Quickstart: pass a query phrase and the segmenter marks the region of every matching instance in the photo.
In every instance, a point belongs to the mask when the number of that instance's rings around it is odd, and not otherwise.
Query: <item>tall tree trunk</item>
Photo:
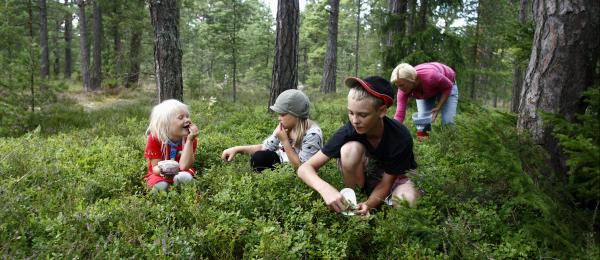
[[[56,30],[52,37],[53,49],[52,54],[53,52],[53,78],[58,79],[60,72],[60,59],[58,43],[58,36],[59,38],[58,32],[60,32],[61,26],[61,21],[57,19],[56,24]]]
[[[80,41],[80,60],[81,68],[80,68],[83,80],[83,86],[85,91],[91,91],[91,85],[89,71],[89,48],[87,44],[88,39],[87,38],[87,24],[85,12],[85,0],[77,0],[77,4],[79,8],[79,19]]]
[[[405,18],[407,10],[407,0],[389,0],[388,4],[388,8],[391,15],[390,16],[388,26],[387,37],[385,41],[385,46],[386,50],[384,53],[384,68],[393,68],[404,55],[401,42],[405,34]]]
[[[123,54],[122,53],[121,30],[119,20],[113,21],[112,28],[113,41],[114,59],[115,59],[114,64],[114,76],[117,82],[121,82],[122,78],[122,58]],[[118,18],[121,18],[121,11],[118,5],[114,3],[113,15]]]
[[[158,96],[160,102],[167,99],[176,99],[183,101],[182,61],[182,51],[179,38],[179,22],[180,16],[178,0],[150,0],[150,12],[152,24],[154,28],[154,47],[155,73]]]
[[[64,79],[71,79],[72,69],[72,51],[71,47],[72,43],[71,44],[72,38],[72,15],[70,12],[66,12],[64,19],[64,25],[65,23],[64,30],[65,50],[64,73]],[[65,6],[70,7],[70,0],[65,0]]]
[[[360,27],[361,29],[360,23],[361,5],[362,7],[361,0],[357,0],[356,13],[356,33],[355,44],[355,48],[354,52],[355,54],[354,69],[355,67],[354,76],[358,78],[359,62],[359,54],[360,48],[359,50],[360,44],[359,46],[360,40]]]
[[[277,15],[276,41],[275,46],[275,55],[273,67],[271,90],[269,102],[269,106],[273,104],[280,93],[288,89],[293,89],[297,88],[298,80],[298,54],[299,32],[299,4],[298,0],[278,0]]]
[[[47,15],[46,0],[38,0],[39,5],[40,33],[40,43],[41,55],[40,59],[41,79],[44,80],[48,78],[49,74],[49,53],[48,38],[47,19]]]
[[[320,91],[323,93],[331,93],[336,91],[336,80],[337,58],[337,43],[338,27],[339,5],[339,0],[330,0],[330,6],[331,6],[329,22],[328,33],[327,47],[324,62],[323,76],[321,82],[321,86]]]
[[[523,70],[520,65],[520,61],[515,59],[513,66],[512,94],[510,111],[514,113],[518,112],[520,102],[521,92],[523,81]],[[521,25],[525,24],[527,20],[527,6],[528,0],[520,0],[519,11],[519,15],[518,20]],[[517,37],[517,41],[521,40]]]
[[[31,0],[28,0],[27,4],[28,10],[28,27],[30,39],[29,40],[29,65],[30,73],[29,78],[31,97],[31,113],[34,113],[35,109],[35,98],[34,77],[35,65],[34,59],[35,59],[33,39],[34,39],[33,24],[33,13],[32,9],[33,9]]]
[[[93,0],[93,68],[91,90],[96,91],[101,88],[102,76],[102,21],[102,17],[101,8],[98,2],[100,0]]]
[[[425,29],[427,25],[427,18],[429,6],[428,5],[428,0],[422,0],[420,1],[419,20],[419,30],[421,31],[425,30]]]
[[[567,170],[565,159],[561,154],[556,140],[552,135],[552,126],[543,124],[540,112],[557,113],[563,116],[570,121],[574,121],[576,113],[580,113],[585,109],[581,93],[593,85],[595,72],[600,48],[600,42],[597,35],[600,30],[600,2],[596,0],[581,0],[563,1],[533,0],[533,17],[536,23],[532,52],[523,88],[517,123],[518,128],[523,130],[528,129],[537,143],[545,147],[551,155],[551,164],[556,172],[566,174]]]
[[[237,86],[237,58],[236,33],[238,29],[237,18],[238,15],[237,10],[237,2],[233,0],[233,15],[234,13],[233,22],[233,30],[231,35],[231,39],[232,57],[233,76],[232,80],[233,96],[232,95],[234,104],[236,102]]]
[[[482,4],[480,0],[477,9],[477,18],[476,22],[474,42],[472,52],[473,58],[470,79],[470,99],[475,101],[476,95],[476,88],[478,76],[478,72],[481,68],[480,57],[481,52],[480,51],[480,46],[479,44],[481,32],[482,29],[480,24],[481,24],[480,18],[482,13]]]
[[[407,12],[406,33],[405,35],[408,36],[412,35],[416,30],[415,25],[416,10],[417,6],[417,1],[415,0],[408,0],[407,3]]]
[[[136,29],[132,29],[131,36],[129,51],[129,68],[125,80],[124,84],[127,89],[134,85],[138,85],[140,70],[140,52],[142,45],[142,30]]]

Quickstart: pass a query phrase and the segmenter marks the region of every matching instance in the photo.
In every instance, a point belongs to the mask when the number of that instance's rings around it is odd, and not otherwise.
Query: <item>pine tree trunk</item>
[[[97,0],[93,0],[93,63],[93,70],[91,86],[91,90],[95,91],[100,90],[102,81],[102,57],[101,53],[102,49],[102,15],[100,6]]]
[[[386,50],[384,53],[384,67],[389,68],[394,68],[397,63],[403,58],[405,52],[402,48],[402,39],[405,34],[405,19],[407,11],[407,0],[389,0],[388,7],[390,13],[387,37],[385,40],[385,46]]]
[[[114,60],[114,77],[116,80],[116,82],[121,82],[122,76],[121,68],[122,66],[122,56],[123,56],[122,52],[121,31],[119,21],[113,21],[112,29],[113,39]],[[120,18],[121,16],[120,10],[118,5],[114,5],[113,14],[116,17]]]
[[[44,80],[48,78],[49,74],[49,53],[48,38],[47,19],[47,15],[46,0],[38,0],[39,7],[40,31],[40,43],[41,55],[40,59],[41,79]]]
[[[53,52],[53,77],[54,79],[58,79],[60,72],[60,59],[58,43],[58,32],[60,32],[61,26],[61,21],[57,19],[56,24],[56,30],[52,37],[53,49],[52,54]]]
[[[71,44],[72,38],[72,15],[70,12],[66,12],[64,19],[64,35],[65,45],[64,50],[65,50],[64,73],[64,79],[71,79],[72,69],[72,51],[71,47],[72,43]],[[69,0],[65,0],[65,6],[69,7],[70,5]]]
[[[404,35],[408,36],[412,35],[416,30],[415,25],[415,16],[417,4],[417,0],[408,0],[407,3],[407,11],[408,17],[407,15],[406,30],[406,34]]]
[[[523,72],[518,60],[515,60],[513,67],[512,95],[510,111],[514,113],[518,113],[519,104],[520,104],[521,93],[523,82]],[[527,20],[527,4],[528,0],[520,0],[519,11],[519,16],[518,20],[521,25],[524,25]],[[518,37],[517,40],[521,40]]]
[[[77,4],[79,8],[79,19],[80,41],[80,60],[81,68],[80,68],[82,76],[84,91],[91,91],[91,85],[89,71],[89,49],[87,43],[88,39],[87,38],[87,24],[85,12],[85,0],[77,0]]]
[[[530,131],[535,141],[546,148],[551,155],[551,163],[555,171],[561,173],[566,173],[565,157],[561,155],[556,139],[552,137],[552,125],[544,125],[540,112],[557,113],[563,116],[568,120],[573,121],[576,113],[581,113],[584,108],[582,100],[582,92],[593,85],[595,72],[600,48],[600,42],[597,35],[600,30],[600,2],[596,0],[581,0],[563,1],[533,0],[533,16],[536,26],[531,57],[523,87],[517,125],[519,129]]]
[[[142,30],[133,29],[131,33],[132,34],[130,42],[129,51],[129,68],[127,74],[125,78],[125,82],[124,84],[126,88],[130,88],[130,87],[138,84],[140,71],[140,52],[142,45],[141,38],[142,40]]]
[[[479,51],[480,46],[479,44],[481,32],[481,23],[480,19],[482,12],[482,5],[480,1],[477,8],[477,18],[476,23],[475,34],[474,45],[472,49],[473,53],[472,52],[473,57],[471,73],[470,78],[470,99],[474,101],[476,97],[476,86],[477,84],[479,71],[481,67],[480,58],[480,49]]]
[[[360,27],[361,29],[360,23],[361,5],[362,7],[361,0],[357,0],[356,13],[356,30],[355,47],[354,54],[355,52],[354,70],[355,68],[354,75],[354,76],[358,77],[359,65],[360,44]]]
[[[276,19],[277,21],[276,35],[275,54],[273,69],[271,89],[269,102],[269,106],[273,104],[280,93],[288,89],[296,89],[298,82],[298,54],[299,32],[299,4],[298,0],[278,0],[277,15]]]
[[[332,93],[336,91],[336,80],[337,58],[337,43],[338,27],[339,5],[339,0],[330,0],[331,9],[329,13],[330,14],[328,32],[328,36],[326,53],[324,61],[323,77],[321,81],[321,86],[320,91],[323,93]]]
[[[426,26],[427,26],[427,22],[428,8],[429,8],[428,4],[428,0],[422,0],[420,1],[419,20],[419,30],[421,31],[425,30]]]
[[[236,1],[233,1],[233,12],[234,16],[233,21],[233,30],[231,35],[231,39],[232,45],[231,43],[232,55],[232,65],[233,69],[232,86],[233,90],[232,96],[234,104],[236,102],[237,90],[237,54],[236,37],[237,37],[236,33],[238,29],[237,21],[237,5]]]
[[[168,99],[176,99],[183,101],[182,63],[182,51],[179,38],[179,21],[180,15],[179,8],[179,4],[177,0],[150,0],[150,11],[151,19],[154,30],[154,47],[155,73],[159,102]]]
[[[27,0],[28,14],[28,29],[30,38],[29,47],[29,80],[31,96],[31,103],[30,105],[31,109],[31,113],[34,113],[35,109],[35,85],[34,76],[35,72],[34,63],[35,56],[34,51],[35,53],[33,41],[34,37],[33,22],[33,9],[31,0]]]

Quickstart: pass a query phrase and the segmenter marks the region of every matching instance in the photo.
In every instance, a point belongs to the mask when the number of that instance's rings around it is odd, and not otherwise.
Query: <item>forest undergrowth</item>
[[[244,96],[235,104],[217,93],[186,97],[193,120],[201,128],[195,166],[200,170],[193,183],[165,194],[153,195],[147,192],[143,178],[146,168],[143,153],[148,116],[154,101],[153,97],[140,95],[116,107],[87,110],[72,100],[61,100],[46,105],[33,120],[35,129],[19,136],[0,138],[0,172],[4,179],[0,184],[0,254],[4,258],[263,258],[269,259],[336,258],[421,259],[425,258],[508,259],[521,258],[598,259],[600,255],[596,218],[593,211],[576,207],[558,178],[551,174],[545,162],[547,155],[525,135],[517,132],[515,115],[487,109],[461,100],[455,127],[443,128],[436,124],[429,139],[413,146],[419,168],[413,179],[424,194],[415,208],[381,206],[369,218],[350,217],[330,212],[318,194],[301,182],[289,165],[259,174],[251,172],[247,156],[237,156],[235,162],[225,163],[220,158],[221,150],[234,145],[260,143],[275,127],[277,119],[266,111],[268,92]],[[322,94],[308,90],[313,106],[310,115],[322,127],[326,139],[347,120],[344,94]],[[330,161],[320,173],[324,179],[341,189],[343,185],[334,164]],[[406,125],[414,136],[414,126],[407,120]],[[366,195],[358,193],[359,201]]]

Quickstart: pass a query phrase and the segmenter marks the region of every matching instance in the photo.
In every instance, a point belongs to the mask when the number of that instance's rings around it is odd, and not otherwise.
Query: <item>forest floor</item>
[[[148,84],[144,84],[137,88],[133,89],[119,88],[106,91],[100,91],[95,93],[91,93],[83,91],[69,91],[64,93],[66,97],[73,100],[78,104],[82,106],[86,112],[90,112],[112,107],[118,107],[132,104],[137,98],[140,95],[152,94],[152,90],[154,89],[154,85]],[[79,86],[81,90],[84,87]]]

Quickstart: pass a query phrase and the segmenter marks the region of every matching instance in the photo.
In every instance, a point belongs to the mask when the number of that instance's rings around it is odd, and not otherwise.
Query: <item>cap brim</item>
[[[271,110],[277,113],[283,114],[281,113],[286,113],[286,112],[279,108],[278,108],[274,105],[273,105],[269,107]]]
[[[351,88],[356,85],[360,86],[368,92],[372,94],[374,96],[378,98],[383,100],[385,105],[388,107],[392,106],[393,101],[393,97],[388,96],[384,94],[379,93],[376,91],[366,82],[364,80],[357,77],[350,77],[345,79],[345,82],[344,80],[346,86]]]
[[[351,87],[355,85],[356,84],[361,85],[361,84],[358,78],[354,77],[349,77],[347,78],[346,78],[344,82],[347,87]]]

